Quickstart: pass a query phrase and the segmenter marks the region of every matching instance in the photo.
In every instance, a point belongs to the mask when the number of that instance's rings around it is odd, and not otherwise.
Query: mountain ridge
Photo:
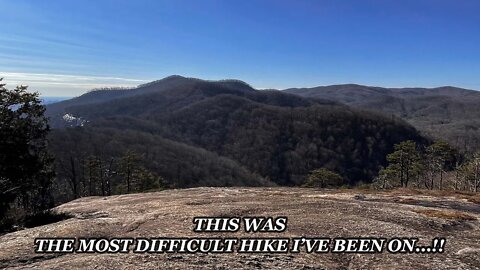
[[[64,151],[76,152],[79,156],[98,155],[119,157],[122,151],[128,151],[130,146],[140,144],[135,149],[147,149],[154,140],[138,139],[150,134],[166,144],[172,144],[168,140],[205,150],[238,163],[228,165],[232,168],[243,167],[249,171],[238,168],[233,175],[258,174],[266,180],[281,185],[300,185],[311,170],[322,167],[338,172],[344,177],[346,184],[372,181],[380,167],[386,165],[386,155],[392,151],[395,144],[405,140],[414,140],[421,144],[428,142],[414,128],[399,118],[353,108],[339,102],[321,98],[308,98],[277,90],[256,90],[241,81],[209,81],[173,76],[130,90],[96,90],[74,100],[47,106],[47,113],[54,128],[53,142],[59,145],[54,150],[63,157],[68,158]],[[201,173],[189,172],[185,174],[186,179],[170,178],[174,187],[181,183],[195,183],[193,175],[202,175],[203,179],[208,178],[208,172]],[[66,143],[70,138],[63,132],[64,128],[78,136],[81,147],[74,151],[74,145]],[[175,156],[163,157],[168,154],[158,150],[156,155],[172,166],[176,168]],[[160,175],[171,176],[160,163],[149,167]],[[112,143],[104,139],[107,132],[117,148],[107,146]],[[191,169],[198,168],[197,160],[191,159]],[[229,181],[233,186],[247,181]],[[130,132],[128,137],[121,135],[126,129]],[[203,181],[203,185],[215,184],[211,181]],[[64,119],[81,119],[69,123]],[[168,149],[160,145],[156,149]],[[89,142],[95,143],[95,147],[91,147]],[[105,128],[119,132],[105,131]],[[219,168],[214,170],[226,171]]]
[[[424,135],[429,136],[437,140],[443,140],[447,141],[457,148],[467,153],[480,149],[480,105],[480,91],[448,86],[432,88],[390,88],[374,87],[351,84],[340,85],[308,88],[292,88],[283,90],[289,93],[309,98],[321,98],[339,102],[356,108],[376,111],[385,114],[400,117],[419,129]]]

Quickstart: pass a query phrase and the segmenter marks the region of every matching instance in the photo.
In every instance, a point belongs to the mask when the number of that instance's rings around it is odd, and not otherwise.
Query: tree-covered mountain
[[[171,76],[164,79],[141,85],[136,88],[128,89],[103,89],[93,90],[81,96],[61,102],[49,105],[47,109],[47,114],[50,118],[53,127],[70,126],[63,119],[64,114],[68,114],[90,120],[103,117],[126,116],[133,116],[143,118],[147,118],[153,115],[168,113],[188,106],[194,103],[217,95],[226,94],[245,97],[250,100],[272,105],[297,107],[315,104],[337,104],[337,102],[319,99],[305,99],[292,94],[288,94],[278,91],[257,91],[244,82],[236,80],[208,81],[192,78],[187,78],[179,76]]]
[[[338,173],[350,184],[371,181],[386,162],[385,156],[392,151],[394,144],[407,140],[412,140],[422,143],[426,141],[414,128],[399,118],[356,109],[324,98],[307,98],[275,90],[255,90],[246,83],[234,80],[210,81],[173,76],[131,89],[112,89],[96,90],[76,98],[47,106],[47,113],[55,129],[51,137],[52,148],[61,163],[68,164],[71,156],[104,156],[107,161],[109,157],[119,159],[126,151],[135,151],[143,156],[146,167],[174,186],[219,185],[256,185],[274,183],[282,185],[297,185],[303,183],[311,170],[324,167]],[[68,172],[63,177],[68,178]]]
[[[101,195],[100,183],[96,183],[93,191],[87,189],[90,181],[100,182],[104,179],[97,175],[103,166],[104,178],[109,178],[109,185],[118,188],[124,186],[124,180],[121,174],[123,157],[129,152],[135,153],[138,165],[164,179],[162,184],[172,187],[219,186],[271,186],[275,184],[266,180],[259,175],[251,172],[235,161],[204,149],[169,140],[157,135],[136,130],[130,130],[96,127],[78,127],[54,130],[50,136],[51,150],[56,154],[57,168],[57,175],[63,179],[64,188],[58,190],[66,190],[64,197],[70,197],[75,193],[75,197],[90,195]],[[97,177],[90,176],[92,168],[89,163],[93,158],[100,163],[95,168]],[[114,190],[108,193],[121,193]]]
[[[480,92],[466,89],[451,87],[427,88],[385,88],[348,84],[344,85],[323,86],[311,88],[298,88],[286,89],[285,92],[294,94],[304,97],[328,99],[346,104],[353,107],[377,111],[389,115],[393,115],[403,118],[425,134],[436,139],[446,140],[459,149],[466,152],[480,148],[480,105]]]

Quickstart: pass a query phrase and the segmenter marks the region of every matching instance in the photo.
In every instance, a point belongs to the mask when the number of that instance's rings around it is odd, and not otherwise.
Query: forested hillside
[[[139,86],[132,89],[106,89],[94,90],[76,98],[50,105],[47,110],[47,114],[50,118],[53,127],[60,127],[69,126],[62,117],[67,113],[88,120],[107,117],[130,116],[145,119],[161,114],[168,113],[188,106],[204,99],[223,94],[227,94],[244,97],[250,100],[270,105],[296,107],[301,106],[308,106],[314,104],[339,104],[333,101],[320,99],[307,99],[278,91],[257,91],[245,83],[238,80],[208,81],[192,78],[186,78],[179,76],[171,76],[164,79]]]
[[[69,182],[75,181],[76,189],[87,182],[106,182],[103,178],[88,175],[89,171],[105,170],[111,162],[122,168],[121,161],[134,152],[142,168],[161,180],[162,184],[176,187],[234,185],[298,185],[303,183],[310,171],[323,167],[338,173],[345,179],[346,184],[371,181],[386,162],[386,155],[392,151],[395,144],[407,140],[423,143],[427,142],[414,128],[398,118],[355,109],[339,103],[321,98],[305,98],[279,91],[258,91],[243,82],[233,80],[221,81],[207,81],[173,76],[131,89],[113,89],[95,90],[77,98],[48,106],[47,114],[55,128],[51,135],[51,149],[56,153],[59,176]],[[117,181],[112,174],[108,182]],[[93,193],[101,193],[99,189],[93,189]]]
[[[460,150],[464,152],[472,152],[480,148],[480,105],[480,92],[453,87],[425,88],[385,88],[348,84],[306,88],[288,89],[284,91],[304,97],[330,99],[358,108],[373,110],[400,117],[412,124],[426,135],[441,140],[446,140]]]
[[[52,151],[56,154],[57,168],[57,175],[64,180],[59,182],[58,190],[62,190],[63,194],[57,195],[61,201],[73,197],[78,197],[92,195],[105,195],[143,191],[150,189],[164,187],[225,186],[271,186],[275,184],[256,174],[252,173],[235,161],[204,149],[165,139],[157,135],[136,130],[130,130],[96,127],[58,129],[54,130],[50,137]],[[131,187],[127,187],[125,179],[127,175],[126,168],[130,167]]]

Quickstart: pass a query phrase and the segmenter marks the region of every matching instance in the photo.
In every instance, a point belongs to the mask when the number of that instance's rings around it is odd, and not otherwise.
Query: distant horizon
[[[156,81],[172,76],[181,76],[187,78],[191,78],[210,81],[229,80],[238,80],[244,82],[248,84],[257,90],[277,90],[281,91],[294,88],[310,88],[331,86],[340,85],[356,85],[370,87],[375,87],[393,89],[416,88],[432,89],[446,87],[450,87],[474,91],[480,91],[480,90],[461,87],[453,85],[443,85],[430,87],[420,86],[399,86],[401,87],[393,86],[373,85],[354,83],[343,83],[325,84],[321,84],[310,86],[298,86],[283,88],[259,88],[252,85],[247,81],[242,80],[233,78],[229,78],[214,80],[193,77],[178,75],[174,74],[166,77],[145,82],[148,83]],[[40,92],[40,98],[54,98],[65,99],[77,97],[87,93],[91,91],[100,89],[105,88],[131,88],[133,89],[145,83],[128,86],[112,86],[106,85],[102,87],[95,88],[89,89],[77,95],[61,96],[45,95]],[[37,89],[33,89],[28,85],[30,90],[34,91],[38,91]]]
[[[321,84],[310,86],[296,86],[285,88],[259,88],[252,85],[247,81],[241,79],[235,78],[213,79],[208,79],[174,74],[167,76],[162,78],[150,80],[140,84],[136,85],[120,86],[122,85],[112,86],[106,85],[101,87],[89,89],[78,95],[65,96],[45,95],[40,92],[40,98],[58,98],[65,99],[77,97],[91,91],[100,89],[105,88],[131,88],[133,89],[143,84],[153,82],[167,78],[173,76],[180,76],[186,78],[190,78],[203,80],[208,81],[234,80],[241,81],[248,84],[257,90],[279,90],[281,91],[294,88],[308,88],[323,87],[339,85],[356,85],[368,87],[375,87],[393,89],[417,88],[432,89],[446,87],[450,87],[462,89],[476,91],[480,90],[456,86],[454,85],[444,85],[428,87],[422,86],[399,86],[401,87],[394,86],[372,85],[367,84],[351,83],[352,82],[346,83]],[[31,91],[38,91],[37,89],[33,89],[28,85]]]

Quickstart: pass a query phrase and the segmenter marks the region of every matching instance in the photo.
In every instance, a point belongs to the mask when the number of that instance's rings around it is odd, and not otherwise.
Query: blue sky
[[[126,1],[116,0],[72,1],[0,0],[0,73],[10,85],[25,84],[47,96],[76,96],[94,87],[113,86],[132,86],[174,74],[207,79],[235,78],[243,80],[258,88],[285,88],[347,83],[353,83],[391,87],[423,86],[428,87],[451,85],[480,90],[480,0],[297,0],[293,1],[274,0],[174,1],[144,0]]]

